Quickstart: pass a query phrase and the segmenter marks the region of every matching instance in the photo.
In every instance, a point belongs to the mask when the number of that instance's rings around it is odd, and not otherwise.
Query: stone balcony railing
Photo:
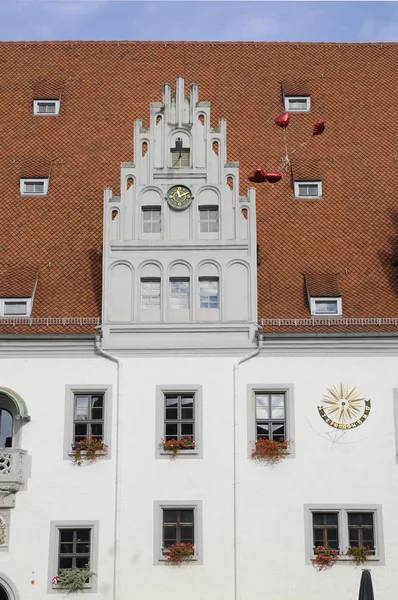
[[[14,448],[0,448],[0,505],[4,505],[4,501],[7,496],[12,495],[22,487],[25,481],[24,462],[27,451],[25,450]],[[15,502],[15,498],[9,498],[8,503],[13,505]]]

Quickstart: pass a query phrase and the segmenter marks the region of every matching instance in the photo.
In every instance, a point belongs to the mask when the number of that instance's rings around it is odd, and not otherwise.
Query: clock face
[[[331,386],[324,395],[322,401],[322,405],[318,407],[318,411],[322,419],[331,427],[336,429],[347,430],[356,428],[360,425],[368,418],[371,407],[371,401],[363,396],[356,387],[352,387],[345,384]]]
[[[189,207],[192,201],[193,197],[190,189],[185,186],[181,185],[175,185],[168,190],[167,194],[166,199],[169,205],[174,209],[179,210],[183,210]]]

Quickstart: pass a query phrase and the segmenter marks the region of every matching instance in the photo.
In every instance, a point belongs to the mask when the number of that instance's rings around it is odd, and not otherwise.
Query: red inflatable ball
[[[313,136],[322,134],[324,132],[325,128],[325,124],[324,120],[318,120],[315,124],[313,128]]]
[[[290,120],[290,114],[286,112],[276,118],[275,121],[276,125],[277,125],[282,128],[286,128],[289,124]]]
[[[268,172],[264,174],[266,181],[273,184],[278,182],[282,179],[283,175],[282,173],[278,172]]]
[[[250,182],[257,183],[263,183],[266,181],[265,174],[264,170],[260,168],[257,168],[249,175],[248,179]]]

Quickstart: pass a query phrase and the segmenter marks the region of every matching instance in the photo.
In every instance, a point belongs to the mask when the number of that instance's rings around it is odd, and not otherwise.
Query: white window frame
[[[336,564],[353,562],[349,556],[345,556],[349,546],[348,513],[352,512],[369,513],[373,513],[373,526],[375,545],[375,555],[370,555],[366,562],[383,566],[385,561],[382,510],[382,506],[378,504],[372,505],[349,504],[345,505],[339,504],[304,504],[305,514],[305,535],[306,557],[306,564],[311,564],[315,556],[313,552],[313,525],[312,514],[318,512],[323,513],[325,512],[338,513],[339,551],[340,549],[339,559]]]
[[[295,198],[298,199],[313,200],[317,200],[322,199],[322,181],[318,180],[316,181],[309,181],[302,180],[298,181],[294,181],[294,190]],[[304,185],[317,185],[318,192],[317,195],[300,195],[300,187],[298,187]]]
[[[191,306],[191,281],[190,277],[182,277],[174,276],[169,278],[169,305],[171,311],[190,310]],[[182,283],[188,283],[188,294],[183,294],[182,292],[176,293],[172,293],[172,284],[177,282]],[[172,299],[176,299],[178,300],[182,298],[188,298],[188,306],[172,306]]]
[[[264,394],[281,393],[285,393],[285,410],[286,432],[286,440],[289,442],[287,459],[295,459],[295,425],[294,402],[294,384],[266,384],[247,384],[247,456],[251,459],[253,449],[257,438],[256,425],[256,394],[262,393]]]
[[[194,513],[194,554],[190,562],[182,563],[181,567],[185,564],[188,566],[203,565],[203,513],[201,500],[173,501],[168,500],[166,501],[154,501],[154,565],[159,566],[159,565],[168,566],[167,559],[167,555],[163,554],[162,550],[163,536],[163,509],[174,509],[178,510],[193,509]]]
[[[141,206],[141,231],[142,235],[147,236],[159,236],[162,231],[162,211],[161,206]],[[148,220],[144,220],[144,213],[153,211],[159,212],[160,217],[158,222],[152,219]],[[151,230],[152,228],[152,224],[159,222],[159,231],[152,231],[148,232],[144,231],[144,223],[151,223]]]
[[[90,579],[89,583],[84,587],[84,593],[96,593],[98,590],[98,553],[99,531],[99,521],[50,521],[50,546],[48,582],[47,593],[55,593],[59,594],[61,590],[51,582],[53,578],[57,573],[58,569],[59,530],[64,529],[91,529],[90,542],[90,569],[94,574]]]
[[[72,456],[72,446],[74,442],[74,417],[75,395],[94,394],[104,394],[103,423],[103,441],[108,447],[108,453],[103,456],[101,460],[107,460],[111,459],[112,449],[111,441],[112,431],[112,384],[100,385],[91,385],[85,384],[83,385],[65,385],[65,392],[64,427],[64,436],[63,459],[70,461]]]
[[[214,205],[200,205],[199,208],[199,234],[202,236],[211,236],[218,237],[220,229],[220,214],[219,207]],[[206,211],[213,211],[217,213],[217,218],[215,221],[208,219],[201,219],[201,217]],[[217,231],[202,231],[200,225],[205,224],[209,225],[211,223],[217,223]]]
[[[162,296],[161,277],[143,277],[140,281],[140,306],[141,310],[145,311],[152,310],[160,311],[162,304]],[[142,285],[146,283],[159,283],[159,294],[148,293],[144,293],[144,285]],[[158,296],[159,300],[159,306],[144,306],[144,298],[153,298]]]
[[[20,178],[20,195],[25,196],[43,196],[47,195],[49,182],[48,178]],[[25,184],[32,184],[35,183],[42,183],[44,184],[43,188],[43,192],[39,193],[40,192],[29,192],[25,191]]]
[[[175,148],[171,148],[170,153],[170,167],[178,169],[186,169],[190,168],[191,164],[191,148],[185,148],[179,149]],[[180,157],[176,159],[180,164],[176,164],[173,158],[176,153],[180,154]]]
[[[35,99],[33,102],[33,114],[37,116],[55,116],[59,115],[60,111],[60,100],[48,99]],[[43,112],[39,112],[39,105],[45,103],[50,104],[54,104],[55,108],[55,111],[51,113]]]
[[[32,298],[0,298],[0,318],[26,318],[30,316],[32,309]],[[6,314],[6,305],[9,303],[25,303],[26,307],[26,312],[23,314]]]
[[[310,310],[312,316],[321,317],[329,317],[342,316],[342,297],[310,297]],[[318,302],[336,302],[336,312],[318,312],[316,306]]]
[[[220,309],[220,284],[219,277],[209,276],[210,277],[203,276],[198,278],[199,300],[199,309],[204,310],[211,310],[211,311]],[[208,294],[202,293],[201,282],[217,282],[217,294]],[[211,306],[203,307],[201,306],[202,302],[202,297],[208,300],[208,304],[211,296],[215,296],[217,299],[217,306]]]
[[[310,112],[311,108],[311,98],[310,96],[288,95],[284,95],[284,103],[285,111],[291,113],[306,112]],[[304,101],[306,102],[306,106],[305,108],[301,108],[297,110],[291,108],[290,105],[290,101]]]

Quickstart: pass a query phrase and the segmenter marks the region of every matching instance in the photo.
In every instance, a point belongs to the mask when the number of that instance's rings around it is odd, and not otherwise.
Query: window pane
[[[256,418],[259,419],[268,419],[269,417],[269,397],[268,395],[264,395],[256,394]]]
[[[89,408],[90,400],[88,396],[75,396],[75,420],[87,420],[89,417]]]
[[[87,435],[87,424],[75,424],[75,436],[84,437],[88,436]]]
[[[166,423],[165,426],[165,436],[166,440],[172,439],[176,439],[178,435],[178,424]]]
[[[271,413],[273,419],[285,419],[285,398],[284,394],[271,394]]]
[[[334,314],[337,313],[337,301],[316,301],[315,303],[316,313],[330,313]]]
[[[193,424],[191,423],[182,423],[181,426],[181,434],[182,436],[193,437]]]
[[[73,544],[71,543],[61,543],[60,546],[60,554],[72,554],[73,552]]]
[[[322,513],[313,513],[313,525],[323,525],[323,520],[324,514]]]
[[[7,315],[26,315],[27,311],[27,303],[25,302],[6,302],[4,303],[5,313]]]
[[[91,416],[92,420],[102,420],[103,418],[103,409],[101,408],[93,408],[92,410],[92,414]]]
[[[181,527],[180,530],[180,541],[183,543],[194,543],[194,529],[191,525],[190,527]]]
[[[100,424],[92,424],[91,427],[91,435],[97,439],[102,439],[103,437],[103,425],[102,423]]]
[[[180,510],[180,522],[183,523],[193,523],[194,521],[194,511],[191,509],[183,509],[185,510]]]
[[[325,521],[327,525],[335,525],[337,528],[338,522],[338,514],[336,513],[326,513],[325,516]]]
[[[349,529],[349,545],[352,546],[359,546],[359,530],[357,529]]]
[[[192,420],[193,418],[193,408],[188,408],[182,407],[181,412],[181,419],[184,420]]]
[[[0,409],[0,447],[12,447],[13,429],[13,418],[10,412],[4,409]]]
[[[86,567],[89,563],[89,556],[77,556],[75,559],[76,568],[81,569],[85,569]]]
[[[177,521],[177,510],[173,509],[164,509],[163,512],[163,522],[166,523],[176,523]]]
[[[271,425],[272,435],[272,439],[279,441],[283,438],[284,440],[285,436],[285,424],[283,423],[274,423]]]
[[[71,557],[60,557],[59,562],[59,569],[61,570],[72,569],[73,567],[73,558]]]
[[[269,424],[267,423],[261,423],[263,424],[258,423],[256,427],[257,434],[257,438],[260,438],[269,439]]]
[[[175,527],[164,527],[164,547],[168,548],[171,545],[175,544],[177,541],[177,528]]]
[[[318,546],[322,545],[324,544],[323,533],[323,529],[315,529],[313,533],[313,542],[315,547]]]

